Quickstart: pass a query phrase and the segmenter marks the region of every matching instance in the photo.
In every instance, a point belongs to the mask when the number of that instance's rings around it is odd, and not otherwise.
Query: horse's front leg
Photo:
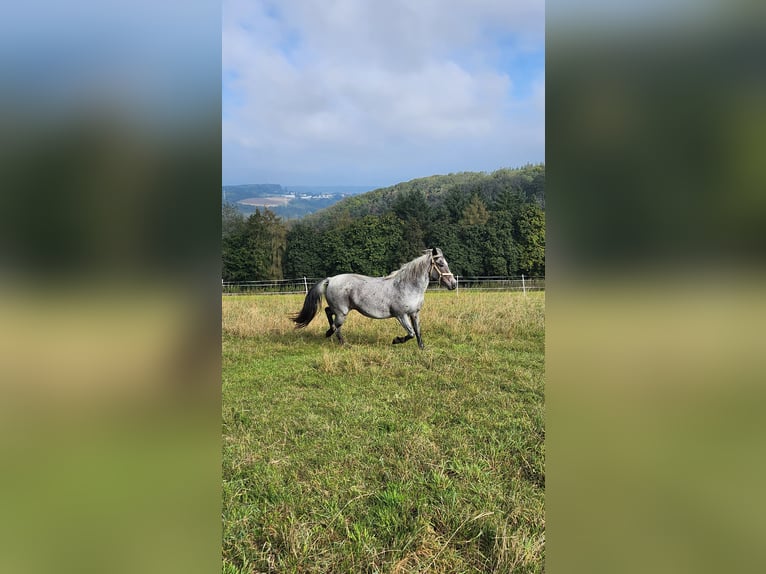
[[[406,315],[402,315],[396,317],[402,326],[407,332],[407,335],[404,337],[397,337],[393,339],[392,344],[400,344],[405,342],[415,337],[415,331],[410,321],[410,318]]]
[[[411,320],[417,340],[418,345],[420,349],[424,349],[424,346],[421,335],[421,330],[419,320],[419,312],[415,312],[409,316]]]

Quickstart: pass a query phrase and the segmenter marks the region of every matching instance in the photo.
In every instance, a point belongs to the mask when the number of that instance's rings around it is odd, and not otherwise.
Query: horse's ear
[[[432,256],[437,257],[439,255],[438,250],[436,247],[433,247],[432,250]]]

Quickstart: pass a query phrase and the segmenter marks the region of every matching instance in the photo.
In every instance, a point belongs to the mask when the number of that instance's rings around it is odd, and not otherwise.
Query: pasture
[[[287,316],[300,310],[304,295],[224,297],[222,302],[223,452],[223,572],[433,572],[541,572],[544,568],[544,436],[544,293],[474,292],[427,291],[421,319],[425,350],[418,349],[415,339],[399,346],[390,342],[405,333],[395,319],[373,320],[352,312],[344,326],[345,346],[323,336],[328,325],[322,312],[306,329],[296,330]]]

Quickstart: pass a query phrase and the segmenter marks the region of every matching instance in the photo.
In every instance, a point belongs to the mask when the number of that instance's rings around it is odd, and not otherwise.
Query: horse
[[[340,344],[345,344],[341,329],[350,311],[355,310],[368,318],[381,319],[395,317],[406,331],[406,335],[394,338],[392,343],[398,345],[416,337],[420,349],[424,348],[420,328],[419,313],[424,302],[424,295],[430,280],[437,280],[451,291],[457,287],[457,282],[440,248],[433,248],[384,277],[373,277],[349,273],[328,277],[315,284],[307,294],[300,312],[289,317],[296,323],[296,328],[304,328],[311,322],[317,313],[324,295],[328,306],[324,309],[330,326],[325,335],[329,338],[335,333]]]

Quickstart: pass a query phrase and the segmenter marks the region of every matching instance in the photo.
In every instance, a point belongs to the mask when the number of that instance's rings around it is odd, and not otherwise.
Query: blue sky
[[[285,185],[386,185],[434,174],[467,171],[486,171],[544,161],[544,2],[540,0],[247,0],[223,0],[223,148],[223,184],[278,183]]]

